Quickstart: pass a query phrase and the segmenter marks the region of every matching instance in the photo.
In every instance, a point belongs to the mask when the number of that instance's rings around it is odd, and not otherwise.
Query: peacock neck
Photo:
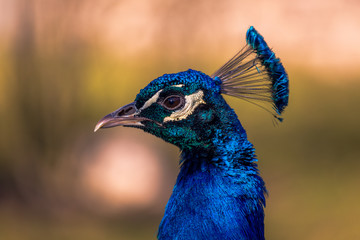
[[[220,131],[216,134],[210,147],[194,150],[183,150],[181,159],[182,165],[173,193],[166,207],[165,214],[160,226],[158,235],[159,239],[264,239],[264,226],[263,222],[264,216],[263,207],[265,203],[264,194],[266,190],[263,181],[258,173],[253,145],[247,140],[245,131],[236,130],[230,134],[224,134]]]

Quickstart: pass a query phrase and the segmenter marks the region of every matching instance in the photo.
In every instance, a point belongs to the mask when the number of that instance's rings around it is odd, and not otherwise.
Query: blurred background
[[[245,43],[246,29],[253,24],[281,59],[290,77],[290,103],[284,114],[285,122],[273,127],[271,116],[259,108],[229,97],[227,99],[236,111],[257,151],[260,170],[269,190],[266,211],[266,239],[360,239],[360,126],[360,46],[360,2],[355,0],[311,1],[261,0],[247,1],[225,0],[176,1],[152,0],[123,1],[107,0],[0,0],[0,240],[75,239],[155,239],[158,226],[178,172],[179,149],[137,129],[116,128],[93,133],[94,126],[102,116],[132,101],[140,89],[153,79],[163,74],[181,71],[191,68],[211,74],[237,52]]]

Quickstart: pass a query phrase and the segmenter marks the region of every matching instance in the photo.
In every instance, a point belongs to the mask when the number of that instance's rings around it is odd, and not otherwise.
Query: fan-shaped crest
[[[281,114],[288,103],[289,90],[288,86],[289,86],[288,76],[279,58],[276,58],[275,54],[268,46],[261,35],[252,26],[248,29],[246,37],[247,44],[231,59],[211,76],[213,79],[217,78],[221,80],[222,93],[232,96],[237,97],[255,104],[270,112],[276,119],[282,121]],[[270,103],[274,112],[269,110],[254,101],[260,101]]]

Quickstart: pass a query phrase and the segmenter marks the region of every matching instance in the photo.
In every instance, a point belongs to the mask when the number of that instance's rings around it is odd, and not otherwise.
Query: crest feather
[[[261,35],[251,26],[248,30],[246,36],[247,45],[242,48],[237,54],[211,76],[214,79],[221,80],[221,91],[225,94],[243,99],[259,106],[272,114],[277,119],[281,121],[280,115],[288,104],[289,88],[288,76],[279,58],[276,58],[275,53],[270,49]],[[274,112],[269,110],[255,102],[253,102],[258,100],[270,104]]]

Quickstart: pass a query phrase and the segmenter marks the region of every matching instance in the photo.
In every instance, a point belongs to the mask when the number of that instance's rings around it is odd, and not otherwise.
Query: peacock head
[[[211,135],[224,124],[230,123],[225,116],[230,116],[234,113],[227,105],[221,94],[221,81],[217,78],[214,79],[199,71],[189,69],[188,71],[172,74],[166,74],[152,81],[143,89],[138,94],[134,102],[124,106],[109,114],[99,121],[95,129],[119,126],[136,127],[159,137],[166,141],[178,146],[182,149],[189,148],[205,147],[210,145]],[[225,110],[229,112],[224,114]]]
[[[202,148],[211,147],[213,137],[223,129],[222,135],[232,131],[244,132],[236,115],[223,98],[222,94],[234,96],[250,102],[258,100],[269,103],[274,111],[272,114],[276,119],[281,120],[279,116],[288,103],[288,77],[280,61],[267,45],[263,37],[251,26],[247,33],[247,45],[220,69],[210,76],[199,71],[191,70],[174,74],[166,74],[154,80],[138,93],[134,102],[124,106],[102,118],[95,127],[95,131],[101,128],[106,128],[118,126],[134,127],[139,128],[183,149]]]

